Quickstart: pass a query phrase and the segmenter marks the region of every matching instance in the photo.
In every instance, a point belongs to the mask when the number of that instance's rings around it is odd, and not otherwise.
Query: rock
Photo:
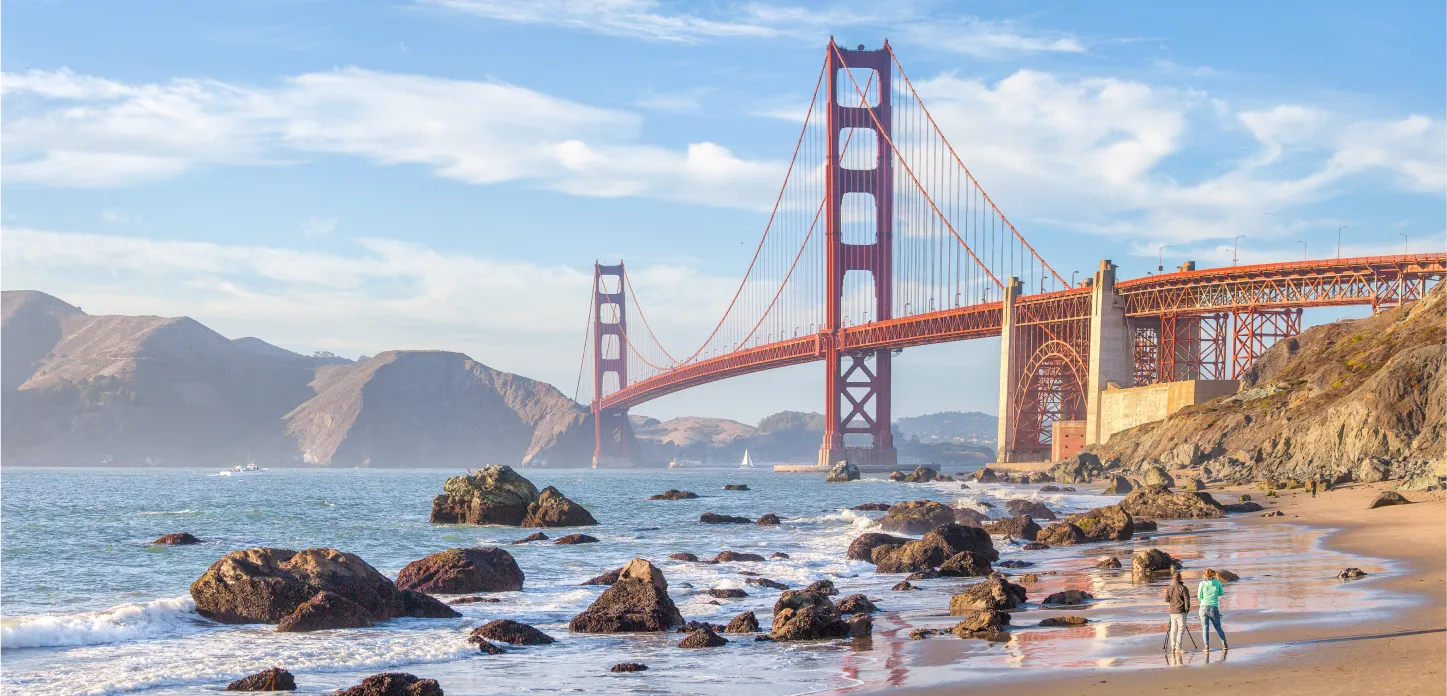
[[[539,493],[533,484],[508,466],[489,466],[468,475],[448,478],[443,484],[444,494],[434,498],[430,521],[434,523],[456,523],[480,525],[490,524],[519,526],[528,512],[529,505],[537,501]]]
[[[1124,495],[1130,493],[1134,488],[1127,478],[1120,476],[1113,476],[1111,481],[1101,493],[1111,495]]]
[[[1137,551],[1132,557],[1132,573],[1140,575],[1144,575],[1152,573],[1173,570],[1177,563],[1169,554],[1156,548]]]
[[[707,524],[752,524],[754,520],[739,516],[721,515],[710,512],[705,512],[700,517],[700,522]]]
[[[488,597],[477,595],[454,598],[448,601],[448,605],[460,605],[478,603],[499,603],[501,600],[497,598]]]
[[[175,533],[165,535],[155,540],[152,544],[163,545],[191,545],[201,543],[201,540],[187,532]]]
[[[1240,577],[1233,572],[1225,570],[1217,570],[1217,575],[1218,579],[1224,582],[1232,582],[1239,581]]]
[[[792,641],[847,637],[851,631],[851,625],[842,620],[832,602],[822,593],[806,590],[785,591],[775,604],[770,636],[777,641]]]
[[[971,476],[972,480],[978,483],[989,483],[996,482],[998,477],[994,471],[986,467],[975,471]]]
[[[1047,472],[1037,471],[1028,473],[1026,482],[1030,484],[1039,484],[1052,482],[1053,478]]]
[[[1052,485],[1045,485],[1038,490],[1041,492],[1061,492],[1063,489],[1059,487]]]
[[[934,501],[917,500],[902,503],[892,506],[880,521],[880,527],[886,531],[910,534],[923,534],[943,524],[955,522],[955,513],[950,507]]]
[[[1050,617],[1042,620],[1039,625],[1043,627],[1071,627],[1089,624],[1089,619],[1083,616],[1071,615],[1064,616]]]
[[[1037,501],[1022,499],[1012,499],[1006,501],[1005,508],[1012,516],[1026,515],[1036,520],[1042,520],[1053,521],[1057,518],[1054,512],[1044,504]]]
[[[1182,487],[1185,491],[1192,492],[1197,492],[1204,491],[1206,487],[1203,481],[1199,478],[1189,478]]]
[[[646,664],[629,662],[616,664],[608,670],[613,673],[631,673],[645,671],[649,669]]]
[[[675,489],[669,489],[663,493],[650,496],[649,500],[661,500],[666,501],[690,499],[694,499],[698,497],[696,493]]]
[[[1096,455],[1086,452],[1082,452],[1051,467],[1049,473],[1053,480],[1060,483],[1073,484],[1088,483],[1101,469],[1100,460]]]
[[[942,480],[942,478],[936,469],[923,466],[919,466],[913,471],[904,477],[903,482],[919,483],[922,482],[930,482]]]
[[[281,619],[277,627],[278,632],[305,632],[349,628],[364,628],[372,625],[369,611],[360,605],[332,592],[322,591],[306,602],[300,604],[293,613]]]
[[[1406,479],[1396,486],[1396,490],[1415,491],[1434,491],[1441,490],[1447,486],[1447,480],[1433,475],[1422,475],[1413,477]]]
[[[717,632],[722,630],[722,626],[703,621],[689,620],[676,630],[677,633],[686,634],[701,630],[709,630]]]
[[[1064,590],[1047,596],[1041,603],[1042,606],[1047,605],[1064,605],[1069,606],[1080,605],[1095,598],[1091,593],[1079,590]]]
[[[512,555],[498,547],[478,547],[449,549],[410,563],[398,573],[396,584],[399,589],[435,594],[455,594],[485,592],[517,591],[522,589],[525,577]]]
[[[1153,532],[1158,530],[1158,523],[1154,520],[1149,519],[1133,518],[1133,533],[1148,532]]]
[[[788,585],[766,578],[747,578],[745,581],[746,584],[780,590],[788,590]]]
[[[1152,466],[1147,468],[1143,474],[1142,479],[1145,485],[1150,486],[1162,486],[1169,489],[1175,487],[1176,483],[1174,479],[1164,467],[1158,466]]]
[[[1001,637],[1004,628],[1010,624],[1010,615],[1001,611],[988,609],[974,612],[970,614],[951,629],[951,633],[961,638],[982,638],[991,639]]]
[[[698,562],[699,558],[695,554],[683,552],[670,554],[667,558],[674,560],[690,562]]]
[[[863,594],[852,594],[842,599],[836,603],[836,609],[841,614],[852,614],[869,613],[877,611],[877,606]]]
[[[488,639],[520,646],[541,645],[554,643],[555,639],[532,626],[507,619],[497,619],[473,630],[469,638]]]
[[[970,552],[960,552],[952,556],[939,566],[939,576],[950,577],[987,577],[993,572],[989,561]]]
[[[742,552],[728,551],[722,551],[706,563],[714,564],[730,562],[762,562],[766,560],[763,556],[756,554]]]
[[[760,630],[760,626],[753,611],[746,611],[733,618],[723,630],[727,633],[755,633]]]
[[[292,674],[286,670],[277,667],[273,667],[229,683],[225,690],[230,691],[293,691],[297,688]]]
[[[995,573],[985,580],[971,586],[963,592],[952,596],[950,602],[950,615],[969,615],[979,611],[1015,609],[1026,601],[1027,594],[1024,587],[1011,583],[999,573]]]
[[[903,481],[905,477],[904,473],[899,471],[895,471],[888,475],[888,478],[890,481],[899,482]]]
[[[1057,546],[1075,545],[1086,542],[1086,536],[1078,527],[1067,522],[1058,522],[1043,529],[1037,536],[1037,541],[1031,543],[1040,544],[1039,548],[1048,548],[1052,545]],[[1023,549],[1028,550],[1033,550],[1028,543]]]
[[[1122,563],[1116,556],[1110,556],[1099,559],[1096,563],[1094,567],[1098,569],[1118,569],[1122,568]]]
[[[907,591],[921,589],[911,584],[908,580],[904,580],[891,587],[891,590],[896,591]]]
[[[841,483],[860,479],[860,472],[857,466],[845,460],[841,460],[834,465],[829,471],[826,477],[826,483]]]
[[[498,646],[479,636],[471,636],[467,641],[476,646],[479,652],[483,654],[493,655],[504,654],[506,650]]]
[[[1036,540],[1041,529],[1029,515],[1018,515],[1014,517],[988,522],[983,525],[983,530],[992,535],[999,535],[1014,538],[1021,538],[1031,541]]]
[[[1383,491],[1376,496],[1369,505],[1367,509],[1374,509],[1387,506],[1410,504],[1411,501],[1395,491]]]
[[[706,590],[706,594],[719,599],[730,599],[743,598],[748,596],[744,590],[735,588],[716,588]]]
[[[678,644],[678,647],[688,649],[719,647],[728,643],[728,640],[718,635],[713,630],[705,628],[700,630],[693,631]]]
[[[1043,550],[1050,548],[1049,544],[1037,540],[1037,541],[1027,543],[1021,546],[1022,550],[1030,551]],[[1037,539],[1039,538],[1037,534]]]
[[[1214,518],[1223,516],[1227,510],[1209,494],[1202,492],[1192,492],[1172,493],[1162,485],[1147,485],[1131,493],[1119,505],[1132,515],[1160,519]]]
[[[887,511],[892,505],[885,503],[866,503],[849,508],[855,511]]]
[[[899,546],[914,540],[908,538],[880,533],[865,533],[855,538],[846,551],[846,558],[850,560],[858,560],[872,562],[872,550],[879,546],[888,544]]]
[[[1028,573],[1021,576],[1020,579],[1021,584],[1033,584],[1039,581],[1038,575]]]
[[[529,505],[520,526],[529,527],[571,527],[596,525],[597,521],[593,517],[586,509],[567,498],[554,487],[549,486],[540,493],[538,499]]]
[[[815,582],[806,587],[804,591],[809,592],[816,592],[826,596],[835,596],[839,594],[838,590],[832,581],[827,579],[823,579]]]
[[[610,586],[617,582],[622,571],[622,567],[604,573],[586,581],[581,584],[586,586],[590,585],[597,586]]]
[[[970,489],[970,486],[966,483],[960,483],[960,489],[965,490]]]
[[[550,538],[543,532],[537,532],[512,542],[512,544],[522,544],[537,541],[545,541]]]
[[[1134,530],[1132,514],[1120,506],[1108,506],[1094,509],[1087,512],[1068,516],[1064,521],[1078,528],[1084,534],[1086,542],[1113,541],[1121,541],[1130,539]],[[1043,537],[1039,540],[1053,543]]]
[[[1275,510],[1262,514],[1261,517],[1280,517],[1285,516],[1283,512],[1279,510]]]
[[[421,679],[408,673],[382,673],[365,678],[359,685],[337,692],[332,696],[443,696],[444,693],[437,681],[430,679]]]
[[[1389,463],[1380,459],[1370,458],[1362,461],[1355,472],[1354,477],[1356,481],[1369,484],[1387,480],[1390,475]]]
[[[750,489],[748,485],[744,484],[725,484],[722,489],[730,491],[749,491]]]
[[[600,595],[589,608],[572,619],[568,627],[574,632],[595,633],[654,632],[668,630],[683,623],[683,618],[667,593],[667,583],[661,571],[646,560],[635,558],[623,568],[617,581]]]
[[[770,555],[769,559],[788,559],[790,558],[789,554],[781,552],[775,552]]]
[[[1342,580],[1353,580],[1362,578],[1367,576],[1368,574],[1360,569],[1355,567],[1349,567],[1340,572],[1337,577]]]
[[[976,527],[981,527],[991,519],[988,516],[981,512],[972,508],[954,508],[954,522],[960,524]]]
[[[852,638],[866,637],[872,635],[872,618],[866,613],[864,614],[855,614],[844,620],[847,626],[847,635]]]
[[[553,542],[556,545],[573,545],[600,542],[597,538],[589,535],[578,533],[574,533],[563,536]]]
[[[936,629],[912,629],[909,635],[909,640],[921,640],[933,636],[944,635],[944,632]]]
[[[756,522],[757,525],[764,526],[768,526],[779,525],[782,521],[780,517],[773,513],[769,513],[760,517]]]
[[[1222,506],[1227,513],[1244,513],[1257,512],[1266,509],[1258,503],[1252,502],[1241,502],[1243,503],[1226,504]]]
[[[940,577],[938,572],[932,569],[928,570],[922,571],[912,573],[906,577],[906,581],[913,581],[934,579]]]
[[[986,561],[997,561],[999,557],[987,532],[982,529],[952,523],[948,523],[931,530],[920,540],[908,542],[900,546],[875,555],[876,571],[883,573],[909,573],[929,570],[940,565],[956,554],[967,551]]]
[[[371,621],[383,621],[397,617],[442,618],[461,616],[456,611],[428,595],[398,589],[392,582],[357,556],[332,549],[307,549],[300,552],[260,547],[230,552],[214,563],[189,587],[198,614],[222,623],[276,623],[295,612],[302,604],[324,591],[331,592],[364,608]]]

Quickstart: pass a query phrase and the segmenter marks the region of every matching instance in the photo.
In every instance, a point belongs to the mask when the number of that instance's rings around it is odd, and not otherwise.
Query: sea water
[[[1064,514],[1118,501],[1092,492],[1041,492],[1038,486],[968,483],[900,484],[877,478],[827,485],[820,476],[779,474],[766,470],[521,470],[539,488],[551,484],[591,511],[599,526],[545,531],[551,538],[581,530],[602,540],[582,545],[508,544],[536,529],[429,524],[430,501],[453,470],[281,469],[227,476],[201,469],[9,469],[0,472],[0,611],[0,683],[7,694],[210,694],[239,677],[276,665],[295,673],[300,693],[326,693],[381,671],[405,671],[439,680],[448,694],[599,693],[786,694],[935,683],[1021,667],[1127,665],[1165,623],[1159,607],[1160,582],[1129,578],[1130,550],[1155,545],[1197,566],[1209,563],[1241,573],[1244,582],[1229,587],[1223,611],[1294,620],[1321,620],[1327,613],[1292,599],[1334,589],[1330,610],[1380,608],[1366,593],[1328,587],[1330,574],[1347,559],[1320,549],[1320,532],[1280,524],[1243,540],[1229,535],[1231,522],[1163,522],[1155,539],[1029,552],[997,537],[1002,559],[1029,559],[1042,580],[1029,588],[1032,602],[1060,588],[1088,589],[1100,599],[1086,611],[1094,623],[1078,629],[1013,628],[1010,642],[906,640],[912,626],[949,628],[948,597],[973,580],[943,579],[917,582],[924,591],[890,591],[903,576],[876,574],[873,566],[843,557],[849,542],[884,513],[849,510],[860,503],[930,499],[1003,517],[1005,499],[1035,499]],[[278,634],[271,625],[221,625],[196,615],[187,587],[228,551],[257,546],[288,548],[331,547],[356,554],[390,577],[411,561],[446,548],[504,544],[527,575],[523,591],[494,594],[501,602],[458,605],[462,619],[397,619],[364,629]],[[744,584],[746,570],[798,589],[821,578],[834,581],[842,595],[863,592],[880,606],[873,639],[778,644],[729,635],[730,645],[710,650],[678,650],[679,635],[570,635],[566,624],[606,588],[579,584],[636,557],[648,558],[664,571],[674,600],[686,618],[719,623],[753,610],[766,630],[779,591]],[[472,628],[499,617],[535,625],[559,642],[483,656],[465,641]],[[670,553],[687,552],[706,558],[728,549],[789,557],[758,563],[701,564],[668,560]],[[705,511],[751,518],[774,512],[785,520],[780,526],[700,524]],[[1121,555],[1125,572],[1082,572],[1096,555]],[[149,543],[163,534],[184,531],[203,539],[200,545],[162,547]],[[749,597],[711,603],[710,588],[745,588]],[[647,501],[670,487],[694,491],[699,499]],[[648,673],[610,674],[608,666],[625,661],[647,663]],[[747,483],[749,491],[722,491],[728,483]]]

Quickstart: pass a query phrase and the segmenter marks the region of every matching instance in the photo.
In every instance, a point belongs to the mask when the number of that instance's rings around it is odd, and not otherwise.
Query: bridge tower
[[[619,391],[628,385],[628,367],[625,342],[626,338],[625,267],[621,261],[616,265],[603,265],[595,262],[595,272],[593,282],[593,391],[592,412],[595,440],[593,468],[631,465],[628,448],[631,431],[627,426],[627,408],[603,408],[602,403],[605,385]],[[609,374],[616,380],[616,386],[609,384]]]
[[[872,316],[881,321],[892,318],[894,186],[891,138],[891,57],[887,48],[866,51],[862,44],[854,51],[837,46],[831,37],[827,58],[826,163],[825,323],[820,337],[826,366],[825,430],[817,462],[828,466],[844,458],[860,466],[896,466],[898,459],[891,432],[891,350],[845,351],[839,349],[846,275],[853,270],[871,274],[874,304]],[[874,239],[862,242],[843,240],[843,198],[848,194],[868,195],[874,200]],[[844,167],[841,147],[853,129],[853,137],[868,141],[867,130],[875,148],[872,168],[860,169]],[[845,435],[868,435],[872,441],[869,447],[846,447]],[[874,85],[863,88],[870,103],[861,107],[856,85]]]

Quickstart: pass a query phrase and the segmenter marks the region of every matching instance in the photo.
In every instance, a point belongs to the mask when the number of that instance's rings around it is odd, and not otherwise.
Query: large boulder
[[[970,552],[959,552],[948,558],[939,567],[938,572],[941,577],[987,577],[992,574],[993,570],[989,561],[982,557]]]
[[[683,624],[683,617],[668,595],[666,580],[660,570],[644,559],[635,558],[622,569],[618,579],[586,610],[573,618],[569,625],[570,630],[583,633],[616,633],[665,631]]]
[[[755,522],[747,517],[728,515],[724,515],[711,512],[706,512],[700,515],[700,522],[707,524],[751,524]]]
[[[382,673],[365,678],[359,685],[337,692],[332,696],[444,696],[444,693],[437,681],[430,679],[422,679],[408,673]]]
[[[332,592],[322,591],[309,600],[303,603],[291,614],[281,619],[277,627],[278,632],[305,632],[349,628],[365,628],[372,625],[370,614],[367,609],[358,604]]]
[[[1014,517],[991,521],[984,524],[983,528],[988,534],[999,535],[1035,542],[1041,529],[1029,515],[1019,515]]]
[[[1354,473],[1354,480],[1363,483],[1375,483],[1387,480],[1390,475],[1390,465],[1385,460],[1370,458],[1362,461]]]
[[[831,600],[823,593],[806,590],[785,591],[774,605],[771,637],[777,641],[789,641],[847,637],[850,633],[850,625],[844,621]]]
[[[589,526],[598,524],[591,514],[583,507],[566,497],[554,487],[549,486],[540,493],[537,500],[529,504],[526,514],[521,522],[522,527],[564,527]]]
[[[1131,515],[1159,519],[1214,518],[1226,515],[1226,508],[1215,500],[1209,493],[1201,492],[1172,493],[1164,485],[1147,485],[1130,493],[1119,505]]]
[[[1058,518],[1053,511],[1046,505],[1037,501],[1022,499],[1012,499],[1006,501],[1005,508],[1012,515],[1027,515],[1033,519],[1038,520],[1054,521]]]
[[[963,507],[959,508],[954,508],[954,522],[965,525],[979,527],[990,520],[989,516],[973,508]]]
[[[473,630],[468,640],[475,643],[487,639],[521,646],[553,644],[555,639],[530,625],[507,619],[497,619]]]
[[[187,532],[167,534],[155,540],[151,543],[158,545],[192,545],[201,543],[201,540]]]
[[[522,590],[525,575],[509,552],[496,547],[474,547],[449,549],[410,563],[398,573],[396,584],[398,588],[433,594],[456,594]]]
[[[1026,545],[1025,550],[1035,550],[1057,546],[1065,546],[1086,543],[1086,536],[1080,528],[1068,522],[1057,522],[1046,527],[1037,534],[1036,541]]]
[[[1124,495],[1129,493],[1135,488],[1129,480],[1122,476],[1117,475],[1111,478],[1110,482],[1102,492],[1103,494],[1112,495]]]
[[[995,573],[983,581],[971,586],[963,592],[952,596],[950,602],[950,615],[969,615],[979,611],[1013,609],[1026,602],[1027,593],[1024,587],[1011,583],[1001,574]]]
[[[489,466],[469,474],[449,478],[443,483],[444,494],[434,498],[430,521],[434,523],[455,523],[481,525],[489,524],[519,526],[528,512],[529,505],[538,500],[539,492],[529,480],[518,474],[510,466]]]
[[[893,505],[880,521],[880,527],[886,531],[910,534],[923,534],[943,524],[952,523],[956,520],[954,510],[948,506],[934,501],[924,500],[916,500]]]
[[[910,542],[909,538],[880,533],[865,533],[855,538],[846,551],[846,558],[850,560],[857,560],[869,562],[873,562],[871,554],[874,548],[883,545],[890,544],[898,546]]]
[[[1174,479],[1165,468],[1157,465],[1148,467],[1143,473],[1142,478],[1143,483],[1147,486],[1163,486],[1167,488],[1173,488],[1176,484]]]
[[[1064,521],[1080,529],[1087,542],[1112,541],[1128,540],[1132,537],[1134,529],[1132,515],[1119,505],[1091,509],[1086,512],[1068,516]]]
[[[846,460],[841,460],[834,465],[829,471],[826,477],[826,483],[841,483],[860,479],[860,472],[857,466]]]
[[[296,691],[296,685],[293,675],[285,669],[273,667],[232,682],[226,687],[225,691],[244,691],[248,692],[263,691]]]
[[[1142,575],[1173,570],[1177,562],[1167,553],[1156,548],[1152,548],[1144,550],[1137,551],[1132,558],[1132,569],[1135,574]]]
[[[677,647],[688,649],[718,647],[728,644],[728,640],[720,636],[710,627],[705,627],[692,632],[679,643]]]
[[[663,500],[668,501],[675,500],[694,499],[698,497],[695,493],[688,491],[684,491],[676,489],[670,489],[663,493],[650,496],[649,500]]]
[[[1050,594],[1041,601],[1042,606],[1047,605],[1062,605],[1073,606],[1082,604],[1086,602],[1094,600],[1094,596],[1088,592],[1080,590],[1067,590]]]
[[[971,477],[976,483],[990,483],[998,481],[997,473],[987,467],[974,471]]]
[[[1383,491],[1374,498],[1369,505],[1367,509],[1374,509],[1382,507],[1409,504],[1411,501],[1395,491]]]
[[[836,603],[836,609],[841,614],[865,614],[877,611],[877,606],[863,594],[856,593],[845,597]]]
[[[974,638],[995,639],[1003,637],[1003,629],[1010,624],[1010,615],[1004,612],[995,610],[983,610],[970,614],[951,629],[951,633],[961,638]]]
[[[876,563],[876,571],[882,573],[910,573],[930,571],[958,553],[969,552],[986,561],[998,560],[998,552],[994,547],[988,533],[979,528],[951,523],[947,523],[929,531],[920,540],[910,541],[897,547],[886,545],[877,546],[872,560]]]
[[[1082,452],[1052,466],[1048,473],[1055,482],[1070,484],[1089,483],[1101,470],[1101,465],[1098,456],[1090,453]]]
[[[733,618],[723,630],[727,633],[755,633],[760,630],[760,626],[753,611],[746,611]]]
[[[921,465],[904,477],[903,482],[917,483],[938,481],[944,479],[936,469],[926,467]]]
[[[383,621],[398,617],[445,618],[461,616],[454,610],[426,594],[398,589],[395,584],[357,556],[332,549],[313,548],[301,551],[258,547],[228,553],[209,567],[189,588],[198,614],[223,623],[276,623],[322,592],[331,592],[364,608],[371,621]]]

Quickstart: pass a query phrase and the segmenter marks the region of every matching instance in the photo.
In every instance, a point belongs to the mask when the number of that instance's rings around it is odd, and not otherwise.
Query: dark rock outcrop
[[[1062,615],[1064,616],[1050,617],[1042,620],[1039,625],[1043,627],[1071,627],[1085,625],[1089,623],[1089,619],[1085,617],[1076,615]]]
[[[764,526],[772,526],[781,524],[782,520],[777,514],[769,513],[760,517],[756,522],[757,525]]]
[[[1108,506],[1066,517],[1063,521],[1050,525],[1037,536],[1037,541],[1056,546],[1093,542],[1129,540],[1134,532],[1133,517],[1120,506]]]
[[[559,538],[553,542],[556,545],[572,545],[592,543],[598,543],[599,539],[590,535],[578,533],[572,533]]]
[[[919,483],[946,480],[946,477],[941,476],[937,470],[929,467],[919,466],[914,470],[905,476],[902,482]]]
[[[566,497],[554,487],[549,486],[540,493],[537,500],[529,504],[526,514],[520,525],[524,527],[565,527],[590,526],[598,524],[591,514],[583,507]]]
[[[774,608],[771,636],[775,641],[790,641],[848,637],[851,626],[843,620],[833,603],[823,593],[806,590],[795,590],[782,593]]]
[[[747,578],[745,584],[779,590],[788,590],[788,585],[766,578]]]
[[[605,572],[582,583],[582,585],[589,586],[610,586],[617,582],[622,571],[622,567]]]
[[[996,482],[998,477],[994,471],[988,468],[982,468],[971,474],[971,479],[979,483],[987,483]]]
[[[1367,509],[1374,509],[1382,507],[1398,505],[1410,504],[1411,501],[1395,491],[1383,491],[1374,498],[1369,505]]]
[[[664,493],[651,496],[648,500],[663,500],[668,501],[675,500],[694,499],[698,497],[696,493],[674,489],[670,489]]]
[[[1098,569],[1122,569],[1122,562],[1116,556],[1111,556],[1100,559],[1095,563],[1094,567]]]
[[[284,669],[276,667],[253,674],[228,684],[225,690],[253,692],[258,691],[293,691],[297,688],[292,674]]]
[[[649,669],[647,664],[627,662],[613,665],[609,671],[613,673],[631,673],[645,671]]]
[[[477,649],[479,653],[490,655],[497,655],[506,653],[505,649],[495,644],[480,636],[473,635],[468,638],[468,643],[474,645]]]
[[[723,630],[726,633],[757,633],[760,629],[760,625],[753,611],[746,611],[733,618]]]
[[[1026,602],[1027,593],[1024,587],[1009,582],[1003,575],[996,573],[985,580],[969,587],[963,592],[952,596],[950,602],[950,615],[969,615],[979,611],[1013,609]]]
[[[695,554],[684,552],[669,554],[668,558],[671,560],[690,562],[699,562],[699,558]]]
[[[860,479],[860,472],[857,466],[846,460],[841,460],[834,465],[829,471],[826,477],[826,483],[843,483]]]
[[[332,592],[322,591],[309,600],[299,605],[293,613],[281,619],[277,627],[278,632],[305,632],[349,628],[365,628],[372,625],[371,616],[367,609],[358,604]]]
[[[471,596],[465,596],[452,599],[447,602],[450,605],[461,605],[479,603],[498,603],[502,600],[495,598],[476,595]]]
[[[449,549],[410,563],[398,573],[396,584],[399,589],[435,594],[455,594],[485,592],[518,591],[522,589],[525,577],[515,560],[507,551],[496,547],[478,547]]]
[[[1087,452],[1082,452],[1052,466],[1049,473],[1055,482],[1067,484],[1076,484],[1087,483],[1101,474],[1102,468],[1100,459],[1094,454]]]
[[[1012,499],[1006,501],[1005,508],[1013,516],[1026,515],[1036,520],[1054,521],[1057,517],[1054,512],[1046,505],[1037,501],[1022,499]]]
[[[890,504],[882,503],[866,503],[851,507],[850,510],[861,511],[887,511],[891,506]]]
[[[963,507],[959,508],[954,508],[954,521],[959,524],[977,527],[981,527],[991,519],[988,516],[981,512],[972,508]]]
[[[747,484],[725,484],[722,488],[723,490],[734,491],[749,491],[750,489]]]
[[[617,581],[611,586],[586,610],[572,619],[569,625],[571,631],[586,633],[613,633],[666,631],[683,623],[683,618],[667,593],[667,582],[661,571],[646,560],[635,558],[623,568]]]
[[[1133,516],[1148,517],[1158,519],[1176,519],[1213,518],[1223,516],[1227,510],[1208,493],[1202,492],[1192,492],[1172,493],[1166,487],[1158,485],[1147,485],[1132,492],[1120,503],[1120,507]]]
[[[1152,548],[1144,550],[1137,551],[1132,558],[1132,572],[1139,575],[1147,575],[1153,573],[1173,570],[1179,563],[1167,553],[1156,548]]]
[[[902,545],[914,540],[909,538],[880,533],[865,533],[855,538],[846,551],[846,559],[872,562],[872,552],[874,548],[884,545]]]
[[[471,631],[470,638],[488,639],[520,646],[543,645],[554,643],[555,639],[532,626],[507,619],[497,619]]]
[[[891,587],[891,591],[907,591],[920,589],[907,580],[904,580]]]
[[[743,552],[737,552],[729,550],[721,552],[712,559],[706,562],[713,564],[735,562],[762,562],[766,560],[762,555]]]
[[[1241,503],[1224,504],[1223,509],[1228,513],[1244,513],[1259,512],[1266,509],[1258,503],[1252,502],[1239,502]]]
[[[1359,568],[1353,567],[1349,567],[1340,572],[1337,577],[1342,580],[1353,580],[1362,578],[1367,576],[1368,574]]]
[[[987,577],[993,572],[989,561],[982,557],[967,551],[954,554],[940,565],[938,571],[939,575],[943,577]]]
[[[745,517],[728,515],[722,515],[711,512],[705,512],[700,517],[700,522],[707,524],[750,524],[755,521]]]
[[[367,677],[359,685],[337,692],[332,696],[444,696],[444,693],[437,681],[430,679],[422,679],[408,673],[384,673]]]
[[[804,591],[809,592],[816,592],[826,596],[835,596],[839,594],[838,590],[833,582],[827,579],[823,579],[814,582],[807,586]]]
[[[878,610],[876,605],[863,594],[853,594],[843,598],[836,603],[836,609],[841,614],[867,614]]]
[[[201,543],[201,540],[187,532],[175,533],[165,535],[155,540],[152,544],[163,545],[191,545]]]
[[[1029,542],[1021,546],[1022,550],[1029,551],[1044,550],[1050,548],[1050,545],[1042,541],[1036,540],[1038,541]],[[1074,530],[1078,533],[1078,529]]]
[[[915,500],[891,506],[886,514],[880,521],[880,527],[886,531],[910,534],[923,534],[943,524],[955,522],[955,514],[952,508],[934,501],[924,500]]]
[[[1016,515],[1018,516],[988,522],[983,525],[983,529],[988,533],[994,535],[1000,535],[1030,541],[1036,540],[1041,530],[1040,526],[1028,515]]]
[[[931,570],[960,552],[968,552],[985,561],[996,561],[999,556],[987,532],[979,528],[949,523],[930,530],[919,540],[911,541],[897,547],[882,546],[877,548],[874,557],[877,573],[910,573]]]
[[[951,629],[951,633],[961,638],[976,638],[993,639],[1002,638],[1003,630],[1010,624],[1010,615],[1001,611],[988,609],[971,613]]]
[[[736,588],[711,588],[704,592],[714,598],[723,599],[732,599],[743,598],[748,596],[744,590]]]
[[[430,519],[431,523],[458,523],[463,524],[520,526],[531,504],[537,500],[539,493],[533,484],[508,466],[489,466],[469,474],[448,478],[443,485],[444,493],[434,498]]]
[[[1047,605],[1061,605],[1070,606],[1079,605],[1094,599],[1094,597],[1091,593],[1079,590],[1064,590],[1066,591],[1057,592],[1047,596],[1041,601],[1042,606]]]
[[[1130,493],[1134,488],[1131,482],[1123,476],[1114,476],[1102,492],[1103,494],[1112,495],[1124,495]]]
[[[728,640],[718,635],[710,628],[703,628],[692,632],[679,643],[677,647],[689,649],[719,647],[727,644]]]
[[[511,544],[523,544],[535,541],[545,541],[550,538],[543,532],[537,532],[514,541]]]

